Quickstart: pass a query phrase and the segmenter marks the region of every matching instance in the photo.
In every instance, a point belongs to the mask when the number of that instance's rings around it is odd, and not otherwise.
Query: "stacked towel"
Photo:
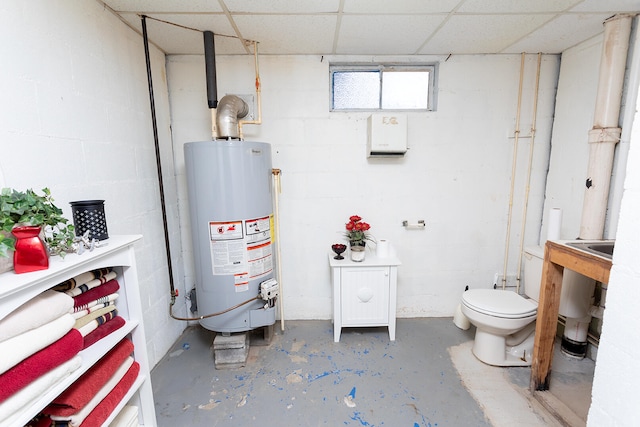
[[[72,298],[65,294],[49,290],[35,297],[16,309],[0,321],[0,342],[4,341],[41,326],[51,321],[56,319],[72,310],[74,302]]]
[[[93,289],[107,282],[116,278],[116,272],[109,272],[103,277],[95,279],[69,290],[65,291],[66,294],[72,297],[79,295],[86,292],[91,289]]]
[[[76,291],[80,293],[73,297],[73,316],[76,320],[74,324],[74,328],[78,329],[85,340],[84,345],[85,349],[97,341],[115,330],[120,328],[124,323],[124,319],[120,318],[118,322],[112,324],[107,327],[113,320],[119,317],[115,304],[118,294],[119,285],[113,272],[109,272],[102,277],[93,280],[93,282],[104,282],[95,286],[88,284],[80,284],[71,290],[66,292]],[[104,327],[98,333],[98,328]],[[78,278],[78,283],[82,278]],[[105,282],[104,280],[111,278]]]
[[[130,356],[133,351],[134,347],[130,340],[124,339],[113,348],[84,374],[43,410],[45,414],[63,417],[75,414],[82,410],[109,380]]]
[[[102,285],[88,290],[85,292],[73,297],[74,307],[74,311],[78,308],[83,309],[87,308],[91,304],[96,302],[104,302],[108,301],[110,295],[115,293],[118,291],[119,287],[117,280],[110,280]]]
[[[135,406],[130,406],[128,405],[123,408],[110,425],[110,427],[135,427],[139,426],[138,417],[138,408]]]
[[[120,328],[126,323],[124,319],[120,316],[116,316],[115,318],[99,326],[92,332],[91,332],[84,337],[84,344],[83,349],[87,348],[106,336],[110,334],[116,330]]]
[[[0,373],[3,373],[23,360],[53,343],[61,338],[71,330],[75,321],[71,314],[67,313],[54,320],[43,325],[4,341],[0,343]]]
[[[35,353],[0,375],[0,402],[2,402],[38,378],[77,355],[82,348],[83,344],[83,338],[77,330],[71,329],[68,333],[54,343]]]
[[[121,400],[131,387],[138,376],[140,367],[138,363],[129,355],[108,380],[91,398],[84,407],[77,412],[71,415],[63,416],[51,415],[50,418],[57,426],[66,424],[70,426],[100,426],[110,415]]]
[[[52,288],[53,290],[58,291],[64,292],[70,290],[87,283],[93,280],[102,278],[112,271],[108,268],[104,268],[86,272],[65,281],[59,284]]]
[[[67,377],[82,365],[81,357],[77,355],[70,360],[62,364],[45,374],[41,376],[0,404],[0,427],[13,427],[17,425],[17,419],[23,414],[25,409],[36,401],[41,395],[46,393],[52,388]]]

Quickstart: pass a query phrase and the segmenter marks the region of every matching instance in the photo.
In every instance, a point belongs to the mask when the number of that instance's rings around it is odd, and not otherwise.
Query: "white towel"
[[[24,423],[17,424],[17,419],[24,414],[25,407],[32,404],[36,400],[77,369],[82,365],[82,360],[80,356],[76,355],[71,359],[39,377],[3,402],[0,406],[0,427],[6,427],[20,425],[24,425]]]
[[[19,307],[0,321],[0,342],[1,342],[43,325],[53,320],[58,318],[64,314],[73,311],[73,298],[63,293],[49,290],[40,294]]]
[[[135,427],[139,426],[138,417],[138,408],[135,406],[130,406],[128,405],[123,408],[110,425],[110,427]]]
[[[5,372],[29,356],[46,347],[62,337],[73,328],[75,320],[70,313],[66,313],[58,318],[41,326],[4,341],[0,343],[0,374]]]
[[[50,418],[55,421],[70,421],[70,426],[75,427],[80,426],[85,419],[96,407],[115,387],[124,376],[132,365],[134,361],[133,357],[129,356],[117,370],[114,374],[96,394],[80,411],[73,415],[69,416],[51,416]]]

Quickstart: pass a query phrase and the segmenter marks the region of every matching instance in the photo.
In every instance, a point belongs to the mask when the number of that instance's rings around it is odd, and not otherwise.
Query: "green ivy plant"
[[[68,223],[67,219],[62,216],[62,210],[56,206],[48,188],[42,189],[43,195],[39,195],[30,189],[23,192],[8,188],[3,188],[0,193],[0,257],[9,257],[9,251],[15,250],[15,238],[10,231],[17,225],[23,225],[42,226],[47,247],[50,254],[64,256],[67,252],[74,252],[73,243],[75,236],[74,226]]]

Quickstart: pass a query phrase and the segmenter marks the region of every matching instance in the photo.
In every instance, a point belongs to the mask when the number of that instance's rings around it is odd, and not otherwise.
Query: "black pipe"
[[[151,113],[156,160],[158,178],[161,202],[163,225],[164,230],[165,248],[166,253],[172,305],[177,295],[174,286],[171,252],[170,250],[168,229],[166,208],[160,154],[158,131],[152,79],[148,40],[146,22],[146,16],[142,14],[142,25],[144,46],[147,74]]]
[[[207,93],[209,108],[217,108],[218,101],[217,98],[217,81],[216,74],[215,51],[214,33],[210,31],[203,31],[204,41],[205,63],[206,71]]]

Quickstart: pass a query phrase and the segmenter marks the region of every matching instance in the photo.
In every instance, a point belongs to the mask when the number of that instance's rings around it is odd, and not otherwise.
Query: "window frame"
[[[330,112],[429,112],[436,111],[437,103],[437,93],[438,63],[422,63],[400,64],[376,63],[369,64],[347,63],[335,63],[329,65],[329,96]],[[383,77],[383,73],[391,71],[428,71],[429,73],[427,108],[416,108],[396,109],[382,108]],[[379,79],[378,108],[334,108],[334,72],[379,72]]]

